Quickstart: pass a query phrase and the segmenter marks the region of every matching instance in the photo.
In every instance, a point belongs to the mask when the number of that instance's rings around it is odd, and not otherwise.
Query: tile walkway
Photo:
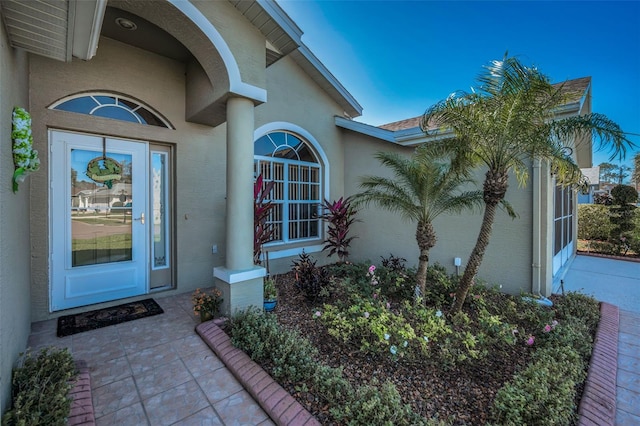
[[[96,425],[261,425],[275,425],[268,416],[193,329],[199,322],[192,312],[191,294],[184,294],[179,296],[154,298],[164,310],[164,314],[60,338],[56,337],[57,320],[33,323],[29,346],[34,350],[50,345],[69,348],[75,359],[85,359],[89,368]]]

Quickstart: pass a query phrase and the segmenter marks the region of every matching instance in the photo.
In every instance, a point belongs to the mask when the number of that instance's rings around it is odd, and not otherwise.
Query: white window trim
[[[62,104],[69,101],[80,98],[87,97],[93,98],[97,104],[96,107],[92,108],[89,113],[80,113],[78,114],[93,115],[99,108],[110,107],[114,107],[122,109],[130,113],[136,112],[141,106],[153,114],[169,129],[175,130],[175,127],[160,113],[154,108],[138,99],[112,92],[104,91],[97,91],[95,92],[81,92],[64,97],[56,101],[49,105],[48,109],[55,110]],[[99,97],[102,96],[116,98],[116,103],[103,104],[96,100],[95,97]],[[119,105],[117,101],[121,99],[135,104],[138,106],[133,109]],[[142,124],[137,116],[132,114],[140,124]]]
[[[254,132],[254,142],[266,134],[278,131],[287,131],[299,135],[308,143],[312,146],[314,152],[319,158],[322,171],[323,199],[330,199],[329,192],[330,184],[330,167],[328,159],[321,146],[313,135],[301,127],[292,123],[286,122],[271,122],[257,128]]]

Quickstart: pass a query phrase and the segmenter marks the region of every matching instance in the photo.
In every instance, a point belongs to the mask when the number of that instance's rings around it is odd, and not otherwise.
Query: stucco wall
[[[532,218],[531,185],[520,189],[515,180],[511,178],[507,198],[520,216],[512,221],[504,211],[498,211],[489,246],[478,274],[479,278],[491,284],[503,285],[503,291],[516,294],[531,289],[531,275],[532,245],[531,224]],[[402,219],[398,214],[386,212],[372,205],[359,211],[358,217],[362,221],[355,224],[353,231],[358,237],[352,244],[352,261],[370,261],[375,264],[380,263],[380,256],[388,257],[391,252],[395,256],[406,258],[408,266],[416,266],[419,252],[415,238],[416,224]],[[442,215],[433,222],[438,240],[435,246],[430,252],[430,264],[439,263],[447,268],[451,273],[455,273],[454,258],[460,256],[462,263],[461,273],[476,241],[482,218],[480,211],[457,215]],[[368,137],[345,130],[345,191],[348,196],[360,191],[358,185],[362,175],[379,175],[392,177],[389,171],[381,166],[373,156],[379,150],[394,150],[410,154],[412,149],[374,140]],[[478,171],[479,189],[485,172]]]
[[[224,39],[238,65],[243,82],[260,87],[265,87],[265,76],[263,72],[266,60],[266,43],[264,37],[257,28],[252,25],[229,1],[194,1],[194,5],[205,15]]]
[[[29,209],[29,190],[31,177],[21,184],[18,193],[12,193],[12,176],[14,169],[11,139],[11,120],[13,106],[20,106],[29,109],[28,98],[28,60],[25,52],[9,47],[4,27],[0,25],[0,257],[0,413],[4,413],[10,402],[11,371],[19,353],[25,349],[30,330],[31,319],[29,301],[30,297],[29,244],[29,222],[25,214]]]
[[[181,63],[102,37],[96,58],[87,62],[75,60],[68,64],[34,57],[31,64],[32,106],[34,133],[44,166],[33,182],[31,220],[32,224],[33,270],[32,308],[34,320],[47,319],[49,307],[49,253],[48,182],[47,129],[51,128],[100,134],[124,138],[169,143],[175,145],[176,191],[176,225],[178,262],[177,291],[182,292],[213,284],[212,267],[224,264],[225,185],[226,125],[214,128],[185,122],[185,65]],[[47,109],[52,102],[77,92],[97,90],[112,91],[134,97],[156,109],[175,126],[176,130],[166,129]],[[215,255],[211,253],[211,244],[218,244],[220,251]]]

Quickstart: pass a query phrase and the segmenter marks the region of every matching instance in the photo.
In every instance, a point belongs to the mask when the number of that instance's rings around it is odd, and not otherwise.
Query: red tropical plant
[[[262,263],[260,259],[263,245],[271,240],[275,231],[271,223],[267,223],[271,211],[274,206],[271,201],[265,201],[269,196],[275,184],[273,181],[265,182],[260,174],[254,183],[254,264],[258,265]]]
[[[351,204],[351,199],[341,197],[339,200],[331,202],[325,199],[323,206],[325,212],[322,216],[322,219],[328,222],[328,231],[323,250],[330,249],[329,256],[337,254],[340,262],[344,262],[348,255],[348,248],[351,242],[355,237],[349,237],[348,235],[351,225],[356,221],[355,216],[357,212]]]

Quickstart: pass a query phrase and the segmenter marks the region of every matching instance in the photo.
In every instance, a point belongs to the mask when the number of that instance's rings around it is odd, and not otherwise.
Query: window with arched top
[[[275,183],[269,199],[275,206],[272,210],[268,222],[273,226],[274,232],[272,242],[295,242],[320,238],[321,227],[320,222],[322,191],[321,185],[322,179],[322,166],[310,145],[297,135],[286,131],[273,131],[257,139],[254,144],[254,170],[256,177],[261,174],[265,182],[271,181]]]
[[[67,111],[77,113],[90,115],[148,125],[173,129],[174,127],[158,113],[148,106],[143,105],[141,102],[134,100],[125,96],[101,92],[97,93],[87,93],[79,94],[67,97],[51,105],[49,109]]]

